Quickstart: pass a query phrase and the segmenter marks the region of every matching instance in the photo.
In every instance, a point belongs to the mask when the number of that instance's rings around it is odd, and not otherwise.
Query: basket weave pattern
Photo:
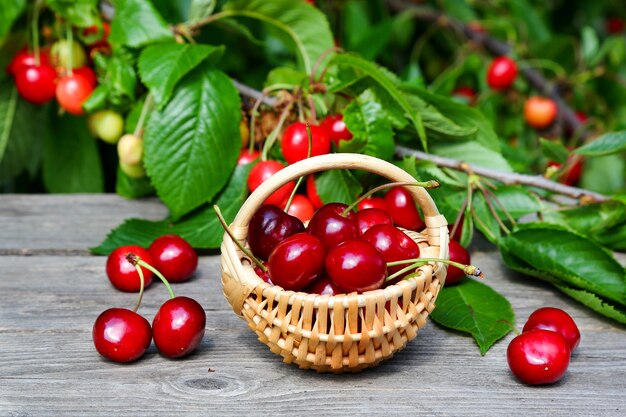
[[[310,368],[322,372],[354,372],[377,364],[403,348],[425,324],[429,313],[433,310],[438,293],[445,279],[446,269],[443,263],[430,263],[419,268],[419,275],[386,288],[367,292],[333,296],[287,291],[278,286],[271,286],[257,276],[249,260],[225,233],[222,248],[222,279],[224,294],[235,312],[246,321],[261,342],[267,345],[271,351],[282,356],[287,363],[295,363],[302,368]],[[384,161],[368,156],[353,154],[330,154],[307,159],[287,167],[262,184],[245,202],[229,229],[245,244],[249,220],[256,210],[271,193],[282,185],[300,176],[330,169],[361,169],[376,173],[393,181],[412,182],[416,181],[408,173]],[[447,221],[439,213],[428,193],[422,187],[406,187],[423,210],[426,228],[423,232],[404,231],[419,244],[422,257],[448,259],[448,236]]]

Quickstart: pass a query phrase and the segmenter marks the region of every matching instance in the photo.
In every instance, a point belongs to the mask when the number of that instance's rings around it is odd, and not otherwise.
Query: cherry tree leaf
[[[479,347],[481,355],[485,355],[492,345],[511,331],[515,318],[513,310],[508,300],[490,287],[475,280],[466,278],[457,285],[443,288],[437,298],[436,307],[430,315],[433,321],[442,326],[467,333],[472,335]]]
[[[109,40],[113,44],[130,46],[131,47],[140,47],[155,42],[163,42],[169,40],[174,41],[174,36],[168,25],[163,18],[157,11],[151,1],[145,0],[116,0],[115,5],[115,18],[112,22]]]
[[[604,134],[595,140],[575,150],[574,153],[587,156],[602,156],[622,152],[626,150],[626,131],[619,131],[617,132],[612,132]]]

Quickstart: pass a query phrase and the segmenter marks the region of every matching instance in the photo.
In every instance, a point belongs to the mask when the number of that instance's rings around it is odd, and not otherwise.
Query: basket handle
[[[380,175],[394,182],[416,182],[415,178],[400,168],[386,161],[366,155],[349,153],[334,153],[308,158],[290,165],[275,174],[259,186],[247,199],[233,221],[232,226],[236,228],[247,227],[254,213],[273,192],[285,184],[302,176],[331,169],[359,169]],[[439,212],[429,193],[422,187],[416,186],[405,187],[421,208],[425,217],[439,217]]]

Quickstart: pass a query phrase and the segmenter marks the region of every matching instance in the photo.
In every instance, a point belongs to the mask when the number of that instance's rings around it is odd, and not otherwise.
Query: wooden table
[[[92,323],[101,311],[113,306],[133,308],[136,296],[113,290],[104,272],[105,258],[90,255],[86,248],[98,244],[110,229],[131,215],[156,219],[166,216],[166,209],[156,200],[128,201],[113,195],[79,196],[30,196],[0,195],[0,416],[68,415],[86,416],[147,415],[316,415],[513,415],[626,416],[626,329],[596,315],[545,284],[504,269],[495,248],[480,241],[472,249],[473,261],[487,273],[486,282],[511,300],[520,329],[528,315],[540,306],[555,306],[567,310],[581,327],[582,339],[565,378],[551,387],[530,387],[522,385],[511,375],[506,362],[506,349],[512,333],[482,357],[471,338],[445,331],[430,322],[407,348],[378,367],[353,375],[320,375],[285,364],[256,340],[255,335],[232,313],[221,292],[218,255],[202,256],[197,276],[190,282],[175,286],[176,293],[196,298],[207,309],[207,334],[197,354],[182,360],[169,360],[157,355],[153,344],[145,358],[131,365],[118,365],[102,359],[94,349],[91,336]],[[162,284],[149,287],[140,310],[150,321],[167,294]]]

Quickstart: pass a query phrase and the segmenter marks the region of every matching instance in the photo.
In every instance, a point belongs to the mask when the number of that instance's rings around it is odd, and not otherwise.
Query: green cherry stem
[[[274,144],[282,127],[290,113],[293,103],[289,103],[282,112],[278,121],[275,127],[267,138],[263,147],[262,150],[261,160],[265,161],[268,157],[268,153]]]
[[[72,48],[73,44],[73,34],[72,29],[70,24],[67,24],[66,27],[67,40],[68,44],[68,48],[69,52],[67,53],[68,63],[68,68],[67,68],[69,76],[73,75],[73,64],[74,66]]]
[[[137,312],[140,306],[144,292],[145,284],[145,280],[141,265],[135,265],[137,271],[140,279],[140,290],[137,302],[133,310],[133,312]]]
[[[162,281],[166,287],[170,296],[171,299],[175,298],[175,295],[171,287],[171,286],[167,280],[158,270],[139,258],[137,258],[137,267],[141,266],[149,270],[155,274]]]
[[[214,204],[213,208],[222,226],[226,232],[233,241],[244,254],[248,257],[264,272],[268,271],[267,267],[256,257],[252,254],[250,250],[244,247],[242,243],[237,239],[229,228],[218,206]]]
[[[144,101],[138,122],[134,130],[133,135],[138,137],[142,137],[143,135],[142,131],[148,114],[152,109],[153,103],[153,95],[150,93],[148,93]]]
[[[433,262],[438,262],[443,263],[454,266],[462,270],[467,275],[479,277],[483,278],[484,276],[481,270],[477,267],[473,265],[465,265],[454,261],[436,258],[414,258],[398,261],[388,262],[386,266],[395,266],[399,265],[420,263]]]
[[[386,282],[390,281],[404,274],[405,273],[417,268],[425,264],[427,262],[416,262],[400,270],[389,276],[385,279]]]
[[[362,201],[368,198],[375,193],[385,189],[397,186],[419,186],[427,189],[431,189],[438,188],[440,185],[439,181],[435,180],[430,180],[425,182],[397,182],[387,183],[376,187],[370,190],[357,199],[355,202],[350,205],[342,212],[342,216],[346,217],[348,213],[354,209]]]
[[[289,208],[296,193],[300,185],[303,180],[303,176],[299,177],[293,190],[285,206],[284,211],[288,212]],[[310,128],[310,124],[307,120],[306,125],[306,129],[307,133],[308,141],[307,159],[310,158],[312,150],[312,134]]]

